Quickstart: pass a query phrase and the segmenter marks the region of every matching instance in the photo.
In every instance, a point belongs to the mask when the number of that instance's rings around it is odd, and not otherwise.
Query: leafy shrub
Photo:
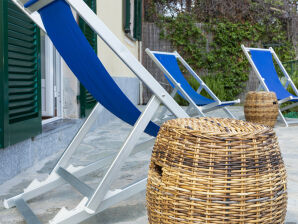
[[[206,83],[221,100],[233,100],[244,90],[248,76],[250,68],[249,64],[242,51],[240,45],[243,43],[249,43],[249,46],[254,47],[260,46],[263,43],[279,43],[274,49],[282,61],[287,61],[294,58],[294,52],[292,44],[288,41],[286,31],[279,20],[274,20],[268,24],[262,22],[254,23],[248,21],[244,22],[233,22],[222,19],[220,20],[207,22],[200,24],[196,17],[186,13],[180,13],[175,17],[169,18],[167,17],[160,19],[159,24],[162,29],[161,38],[170,40],[173,45],[185,59],[190,66],[199,73],[203,69],[207,75],[202,76]],[[177,101],[183,105],[186,104],[181,98],[176,97]],[[191,79],[189,78],[190,83],[195,86]],[[210,36],[212,36],[212,40],[207,41]]]

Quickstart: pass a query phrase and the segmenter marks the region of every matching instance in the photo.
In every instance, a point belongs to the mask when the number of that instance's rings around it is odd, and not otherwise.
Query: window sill
[[[139,41],[133,37],[130,33],[125,33],[125,36],[131,40],[135,42]]]
[[[47,120],[42,120],[42,125],[45,125],[56,121],[62,119],[61,117],[52,117],[54,118],[45,119]]]

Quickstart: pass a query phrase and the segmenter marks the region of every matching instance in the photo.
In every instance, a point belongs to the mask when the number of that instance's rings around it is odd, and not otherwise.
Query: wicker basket
[[[252,92],[252,91],[247,93],[245,101],[244,110],[246,120],[252,122],[265,125],[267,126],[274,127],[275,124],[277,119],[278,113],[278,104],[276,96],[274,92]]]
[[[286,172],[275,133],[272,128],[248,122],[232,119],[210,118],[188,118],[168,121],[161,127],[154,147],[150,167],[146,193],[149,222],[153,224],[164,223],[168,224],[179,223],[219,223],[223,224],[232,223],[274,223],[279,224],[284,222],[287,203]]]

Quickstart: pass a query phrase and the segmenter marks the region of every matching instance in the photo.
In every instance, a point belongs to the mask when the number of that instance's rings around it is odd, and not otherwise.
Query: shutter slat
[[[89,28],[88,30],[87,27],[84,33],[86,35],[90,35],[88,36],[94,37],[95,35],[94,36],[94,31]]]
[[[34,54],[36,50],[35,49],[31,49],[22,47],[9,44],[8,45],[8,51],[10,52],[14,52],[22,54],[25,54],[26,56],[30,55],[28,56],[34,56],[32,57],[36,56]]]
[[[97,103],[95,102],[97,102],[91,94],[86,90],[85,93],[86,91],[85,96],[86,100],[87,108],[90,107],[91,107]]]
[[[35,73],[36,69],[35,68],[31,68],[17,67],[9,67],[8,70],[9,73],[25,73],[23,74],[27,73],[30,74]]]
[[[8,37],[8,44],[10,44],[18,46],[25,48],[27,48],[31,49],[35,47],[35,44],[33,43],[28,42],[20,40],[10,37]]]
[[[11,52],[8,52],[8,59],[15,59],[27,61],[35,61],[35,57],[31,55],[27,55],[19,53],[13,52],[9,51]]]
[[[17,102],[13,102],[9,104],[9,109],[12,110],[12,109],[16,109],[29,106],[35,105],[37,102],[37,100],[35,99],[29,99],[31,100]]]
[[[12,86],[9,90],[9,94],[11,95],[16,94],[31,93],[32,93],[36,90],[35,89],[34,87],[30,88],[12,88]]]
[[[26,21],[15,16],[10,15],[9,17],[8,15],[8,22],[13,24],[17,24],[19,26],[23,27],[27,29],[34,30],[35,28],[34,24],[30,23],[31,22],[26,22]]]
[[[10,116],[10,120],[9,123],[11,124],[19,122],[25,120],[29,120],[27,119],[33,118],[38,116],[38,112],[37,112],[33,110],[25,110],[17,114],[14,114]]]
[[[20,74],[9,74],[9,79],[7,80],[12,81],[17,81],[17,80],[21,81],[34,80],[36,79],[36,75]]]
[[[93,35],[91,34],[85,34],[85,37],[88,39],[93,40]]]
[[[34,93],[24,93],[26,94],[18,95],[13,95],[9,96],[9,102],[19,101],[23,101],[24,99],[24,101],[29,100],[35,97],[36,94]]]
[[[22,33],[23,34],[31,36],[34,36],[35,30],[36,29],[27,29],[21,26],[19,26],[15,24],[8,22],[8,30],[11,30]]]
[[[12,110],[9,111],[9,116],[12,117],[20,115],[24,115],[22,114],[27,112],[28,113],[34,112],[36,108],[35,105],[31,105],[33,106],[25,107],[21,108]]]
[[[36,64],[36,63],[34,60],[33,62],[20,60],[12,59],[8,59],[8,65],[15,66],[19,66],[31,68],[35,68]]]
[[[7,10],[8,10],[7,16],[13,16],[18,18],[22,20],[32,24],[34,25],[34,24],[30,18],[26,15],[13,3],[9,0],[7,6],[8,6]]]
[[[11,124],[19,122],[30,119],[34,119],[32,118],[38,117],[38,112],[28,112],[30,113],[26,113],[26,115],[18,115],[11,118],[9,122]]]
[[[35,40],[34,37],[29,36],[25,34],[20,33],[12,30],[9,30],[8,33],[8,37],[9,37],[23,41],[27,42],[31,44],[33,44]]]
[[[8,9],[12,9],[18,11],[16,12],[22,13],[22,11],[20,11],[20,10],[12,1],[8,0],[7,3]],[[25,0],[21,0],[19,1],[23,1]]]
[[[90,94],[89,93],[86,97],[87,103],[89,100],[89,102],[94,100],[92,95]]]
[[[28,18],[29,17],[25,15],[20,13],[13,9],[9,8],[8,11],[8,17],[13,17],[17,19],[21,20],[29,24],[32,24],[32,21]]]
[[[33,88],[36,83],[36,81],[21,81],[17,80],[19,81],[9,81],[8,83],[9,87],[13,88],[24,87],[32,87],[33,85]]]

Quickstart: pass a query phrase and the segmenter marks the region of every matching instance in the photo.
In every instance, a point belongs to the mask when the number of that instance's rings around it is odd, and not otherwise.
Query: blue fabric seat
[[[251,57],[260,74],[264,80],[265,83],[269,90],[270,91],[275,92],[278,100],[281,100],[289,97],[293,97],[290,101],[294,102],[298,102],[298,97],[288,92],[287,90],[282,84],[279,78],[273,62],[273,60],[271,52],[267,50],[250,50]]]
[[[74,18],[69,5],[63,0],[56,0],[45,7],[39,10],[43,23],[48,35],[58,51],[77,78],[99,103],[116,116],[131,125],[134,125],[141,113],[132,102],[131,102],[114,81],[101,62],[83,34]],[[151,121],[145,130],[149,135],[156,136],[160,127],[155,124]],[[28,7],[38,0],[29,0],[25,6]]]
[[[156,53],[154,52],[153,54],[164,67],[171,75],[176,81],[176,82],[180,84],[183,89],[191,98],[196,104],[196,105],[201,106],[202,106],[217,102],[215,100],[207,98],[208,97],[203,96],[195,91],[190,85],[184,77],[184,76],[180,69],[175,55],[170,54]],[[232,105],[236,103],[237,102],[230,101],[228,102],[222,102],[216,107],[222,107]],[[165,76],[173,88],[174,87],[176,86],[171,82],[167,76],[166,74]],[[184,96],[178,91],[179,95]]]

